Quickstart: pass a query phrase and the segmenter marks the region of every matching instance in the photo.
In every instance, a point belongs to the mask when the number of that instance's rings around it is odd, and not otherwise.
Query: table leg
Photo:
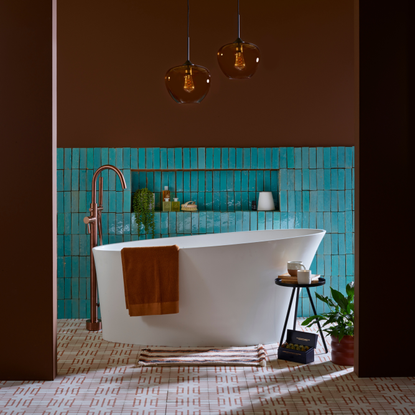
[[[280,342],[280,346],[282,345],[284,336],[286,329],[290,312],[295,291],[295,288],[293,288],[291,296],[287,313],[281,336]]]
[[[328,353],[328,351],[324,336],[319,322],[317,319],[317,323],[318,327],[322,340],[325,350],[326,353]],[[308,287],[306,287],[310,301],[314,314],[315,315],[317,315],[317,313]]]
[[[293,330],[296,330],[296,326],[297,320],[298,310],[299,296],[300,288],[296,287],[298,288],[293,288],[297,290],[296,301],[295,310],[293,326]]]

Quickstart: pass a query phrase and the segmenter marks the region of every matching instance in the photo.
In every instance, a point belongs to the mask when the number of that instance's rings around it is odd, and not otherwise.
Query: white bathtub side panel
[[[191,249],[183,249],[179,251],[180,299],[180,313],[160,316],[129,317],[125,304],[121,259],[120,252],[94,251],[97,270],[104,340],[128,343],[178,346],[183,345],[240,345],[277,342],[281,333],[292,289],[275,286],[274,280],[278,274],[285,272],[287,260],[300,259],[309,267],[323,235],[313,235],[312,237],[239,245]]]

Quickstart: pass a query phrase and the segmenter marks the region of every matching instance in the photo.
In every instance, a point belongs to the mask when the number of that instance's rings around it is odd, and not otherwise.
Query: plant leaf
[[[343,294],[336,290],[331,287],[330,286],[333,298],[340,307],[345,311],[347,311],[348,300]]]

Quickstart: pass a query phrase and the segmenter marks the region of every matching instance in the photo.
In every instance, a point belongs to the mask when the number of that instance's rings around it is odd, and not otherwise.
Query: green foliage
[[[134,193],[132,202],[135,215],[135,220],[138,226],[138,233],[140,234],[143,229],[144,224],[144,233],[151,233],[154,239],[154,231],[155,227],[154,222],[154,206],[153,193],[146,188],[142,188],[144,189],[139,189]]]
[[[308,317],[302,324],[304,326],[310,327],[318,321],[325,321],[322,327],[323,330],[332,336],[337,338],[339,343],[343,337],[348,335],[353,336],[354,334],[354,282],[350,282],[346,287],[347,297],[338,291],[330,287],[333,300],[316,293],[316,297],[331,308],[330,312]]]

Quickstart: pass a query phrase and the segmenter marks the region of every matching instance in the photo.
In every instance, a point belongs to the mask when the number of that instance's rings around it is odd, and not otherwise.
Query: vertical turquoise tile
[[[209,233],[213,233],[214,231],[214,212],[210,211],[208,212],[206,212],[206,232]]]
[[[213,148],[206,148],[206,169],[212,169],[213,167]]]
[[[302,209],[305,213],[306,212],[310,211],[310,192],[308,191],[304,191],[299,193],[302,194]],[[298,209],[297,210],[298,212]]]
[[[302,172],[302,176],[300,170],[300,174],[302,178],[302,189],[305,190],[310,190],[310,170],[308,169],[303,169]]]
[[[265,213],[265,226],[266,230],[272,230],[273,228],[273,212],[271,211]]]
[[[116,192],[116,212],[122,212],[123,210],[123,192]]]
[[[241,190],[244,191],[248,191],[249,188],[248,183],[248,177],[249,172],[245,170],[241,172]]]
[[[222,148],[222,152],[221,150],[222,156],[222,169],[228,169],[229,163],[229,153],[228,148]]]
[[[72,190],[71,189],[71,182],[72,170],[66,169],[63,172],[63,190],[68,191]]]
[[[303,147],[301,150],[301,168],[304,169],[308,169],[309,167],[310,149],[307,147]]]
[[[241,191],[241,171],[235,171],[234,174],[234,190],[237,191]]]
[[[214,164],[213,168],[216,169],[220,169],[221,167],[221,149],[219,148],[215,148],[214,151]]]
[[[236,151],[236,168],[238,169],[242,169],[243,167],[243,149],[241,148],[237,148]]]
[[[223,192],[227,190],[227,172],[225,171],[220,171],[220,191],[222,191]]]
[[[294,158],[294,164],[295,165],[291,166],[297,169],[301,169],[302,167],[302,148],[298,147],[294,149],[293,148]],[[289,147],[288,151],[290,149]]]
[[[235,211],[235,231],[238,232],[242,231],[243,229],[243,214],[241,211],[237,211],[236,213]]]
[[[352,147],[346,147],[345,150],[345,168],[352,168],[354,164],[353,161],[353,152],[354,148]]]
[[[61,235],[63,235],[65,230],[65,214],[63,213],[58,213],[57,216],[57,233]]]
[[[310,228],[310,216],[308,212],[303,211],[303,220],[302,227],[306,229]]]
[[[131,201],[131,192],[127,190],[122,193],[123,200],[122,203],[123,207],[122,211],[125,212],[131,212],[132,208]]]
[[[146,148],[145,156],[146,160],[146,169],[153,169],[153,148]]]
[[[258,230],[258,213],[260,212],[252,211],[254,212],[250,212],[250,230]]]
[[[219,211],[220,209],[220,193],[222,192],[213,192],[213,210],[215,211]]]
[[[244,148],[243,151],[243,167],[248,169],[252,166],[251,165],[250,148]]]
[[[279,170],[280,176],[280,189],[284,191],[287,190],[288,190],[288,171],[285,169],[281,169]]]
[[[349,232],[348,231],[345,235],[345,253],[348,254],[353,254],[354,252],[354,234]]]
[[[317,191],[317,210],[318,212],[326,210],[324,208],[325,197],[324,199],[324,191]]]
[[[72,191],[76,191],[79,190],[79,170],[75,169],[72,170],[71,181],[71,187]]]
[[[338,147],[331,147],[330,150],[330,167],[333,168],[337,168],[338,166]]]
[[[332,234],[331,237],[332,244],[331,249],[332,254],[334,255],[338,255],[339,253],[339,235],[335,234]]]
[[[324,149],[323,147],[319,147],[316,149],[317,161],[316,167],[321,169],[322,168],[324,167]]]
[[[192,171],[190,172],[191,176],[191,189],[190,187],[191,192],[197,192],[198,188],[198,172],[196,171]]]
[[[184,192],[190,192],[191,185],[190,178],[190,173],[189,171],[185,171],[183,175],[184,187],[183,185]]]
[[[337,191],[338,199],[338,210],[342,212],[343,211],[345,211],[345,192],[343,191],[339,191],[338,193]]]
[[[198,174],[198,186],[197,190],[200,192],[205,192],[205,172],[203,171],[199,171]]]
[[[346,189],[345,188],[346,181],[345,178],[345,170],[343,169],[338,169],[337,172],[337,189],[342,190]]]
[[[251,192],[255,192],[256,190],[256,171],[249,171],[249,186],[248,190]]]
[[[85,148],[80,148],[79,151],[79,168],[82,169],[86,169],[87,167],[87,149]]]
[[[332,243],[331,238],[331,234],[327,233],[326,234],[323,239],[323,253],[326,255],[331,255],[331,245]],[[327,230],[324,228],[323,228],[323,229]]]
[[[108,233],[112,235],[115,234],[116,230],[116,220],[115,213],[108,213]]]
[[[352,194],[351,190],[347,190],[344,192],[345,196],[345,210],[347,211],[352,210]]]
[[[317,190],[317,170],[313,169],[311,169],[309,170],[310,178],[310,190]]]
[[[79,148],[73,148],[72,151],[72,163],[71,168],[74,169],[79,169],[80,157],[80,155]]]
[[[280,154],[280,168],[287,168],[287,148],[283,147],[281,147],[279,152]]]
[[[162,190],[164,190],[165,186],[169,187],[169,172],[163,171],[162,174]],[[140,185],[141,183],[141,179],[140,180]],[[141,177],[141,173],[140,176]]]
[[[108,161],[110,165],[116,165],[116,149],[114,148],[109,148],[108,152],[109,154],[109,161]],[[89,149],[87,149],[87,168],[89,169],[90,167],[88,166],[90,158],[89,157]]]
[[[131,169],[138,169],[138,149],[134,148],[131,148],[130,151],[130,163]]]
[[[160,169],[161,167],[161,159],[160,148],[154,148],[153,151],[153,168],[156,169]],[[132,166],[131,168],[133,168]]]
[[[131,149],[129,148],[124,148],[122,149],[123,153],[123,161],[122,168],[126,169],[130,169],[131,167]]]
[[[115,166],[120,169],[122,169],[123,165],[123,149],[121,148],[117,148],[116,151],[116,161]],[[95,164],[95,156],[94,158],[94,166]]]
[[[176,229],[178,234],[183,234],[184,232],[184,212],[177,212],[176,215]]]
[[[64,213],[64,232],[66,235],[70,235],[71,233],[71,227],[72,229],[71,222],[71,214],[69,213]]]
[[[71,204],[71,200],[72,200],[71,196],[71,192],[63,192],[63,210],[64,212],[68,212],[72,211]]]
[[[275,169],[279,169],[280,167],[280,153],[279,148],[272,148],[272,168]],[[284,165],[284,168],[286,168],[286,165]]]
[[[263,190],[266,191],[271,191],[271,171],[267,170],[266,169],[263,173],[264,185]]]
[[[228,210],[227,207],[228,207],[227,192],[221,191],[223,192],[219,192],[220,194],[220,211],[226,212]]]
[[[323,190],[324,188],[324,170],[322,169],[317,169],[317,189],[319,190]]]
[[[168,165],[168,169],[173,169],[175,168],[174,163],[174,148],[168,148],[167,151]]]
[[[77,213],[73,213],[72,215],[71,213],[71,234],[74,235],[79,233],[78,228],[78,215]]]
[[[213,190],[213,184],[212,173],[211,171],[207,171],[206,173],[205,171],[205,180],[206,192],[212,192]]]
[[[136,221],[136,216],[133,212],[130,217],[130,233],[135,235],[138,234],[138,225]],[[156,216],[156,213],[155,214]]]
[[[332,212],[331,215],[331,228],[333,233],[338,233],[338,213],[336,212]]]
[[[198,232],[202,234],[205,234],[207,231],[207,212],[199,212],[198,216],[199,222],[199,227]]]
[[[317,211],[317,202],[318,192],[316,191],[311,191],[309,192],[310,196],[309,209],[310,212],[314,212]]]
[[[287,211],[288,209],[288,192],[286,191],[280,191],[279,196],[279,205],[280,211]]]
[[[241,192],[242,202],[242,210],[249,210],[251,205],[250,205],[248,196],[248,192]]]
[[[221,231],[221,213],[219,212],[213,212],[214,216],[213,223],[214,233],[220,233]]]
[[[206,166],[205,159],[205,148],[198,148],[197,151],[198,154],[197,155],[198,164],[197,167],[199,169],[205,169],[205,164]]]
[[[250,168],[255,169],[259,168],[258,167],[258,150],[256,147],[252,147],[251,150],[251,163]]]
[[[213,193],[211,192],[206,192],[205,195],[205,209],[208,210],[212,210],[213,208]]]
[[[191,148],[191,168],[193,169],[197,169],[198,167],[198,149],[196,148]]]
[[[341,234],[346,232],[345,217],[345,213],[343,212],[339,212],[338,215],[338,232]]]
[[[57,191],[63,191],[64,189],[64,183],[63,170],[57,170]]]
[[[72,249],[71,243],[72,245],[71,239],[72,239],[70,234],[66,234],[68,235],[64,235],[64,256],[70,256],[71,254],[71,247]]]
[[[258,211],[257,214],[257,224],[258,230],[265,230],[265,212],[263,211]]]
[[[257,172],[256,189],[259,192],[264,191],[264,171],[262,170],[258,170]]]
[[[345,147],[341,146],[339,147],[337,147],[338,154],[337,155],[337,167],[340,168],[344,168],[345,166]]]
[[[295,170],[295,187],[294,185],[295,190],[302,190],[302,181],[303,177],[302,172],[304,171],[300,170]]]
[[[205,199],[206,192],[198,192],[197,195],[197,201],[196,201],[198,208],[198,210],[206,210]]]
[[[324,184],[323,186],[324,190],[330,190],[331,186],[331,170],[329,169],[324,169]]]
[[[316,223],[317,223],[316,219],[317,213],[315,212],[310,212],[309,216],[310,218],[310,222],[309,220],[310,226],[310,228],[315,229],[316,227]]]
[[[241,192],[234,192],[234,208],[237,212],[238,211],[242,210],[242,196]]]
[[[295,192],[293,191],[287,191],[288,203],[288,210],[289,212],[293,212],[296,210],[295,207]],[[281,211],[283,210],[282,208]]]
[[[169,216],[168,218],[169,213],[167,212],[161,212],[160,225],[160,231],[162,235],[168,234],[169,230]]]
[[[302,227],[303,219],[303,213],[301,212],[295,212],[294,215],[294,228],[296,228],[297,229]]]
[[[155,232],[156,236],[157,234],[161,234],[161,212],[155,212],[154,215]]]
[[[346,255],[346,275],[354,275],[354,255]]]
[[[168,178],[169,176],[168,183],[169,189],[171,193],[171,198],[175,197],[176,189],[176,172],[174,171],[170,171],[172,172],[168,172]]]
[[[265,147],[264,158],[264,168],[267,169],[271,169],[272,167],[272,148],[268,147],[266,149]]]
[[[182,192],[184,191],[183,180],[183,172],[181,171],[177,171],[176,174],[176,192]],[[161,191],[156,189],[155,187],[155,191]]]
[[[332,170],[327,170],[330,174],[331,178],[330,183],[330,189],[334,190],[338,190],[339,189],[339,185],[338,181],[339,179],[338,170],[336,169],[330,169]]]
[[[144,173],[146,174],[146,186],[151,192],[155,192],[154,187],[154,172],[151,171],[151,172]],[[123,192],[127,192],[130,188],[127,183],[127,189]]]
[[[124,226],[124,219],[122,214],[118,214],[118,212],[115,216],[116,222],[116,234],[121,235],[123,234]]]
[[[295,171],[291,169],[287,171],[287,182],[288,190],[294,190],[295,188]]]
[[[167,153],[167,149],[165,148],[160,148],[160,168],[163,169],[167,169],[168,167]],[[141,162],[140,163],[141,165]]]
[[[236,167],[236,149],[234,148],[229,148],[229,168],[231,169],[235,169]]]
[[[175,234],[176,232],[176,212],[167,212],[168,214],[168,232],[171,234]]]
[[[264,169],[265,167],[265,148],[258,148],[257,151],[257,158],[258,160],[257,165],[258,169]]]
[[[345,227],[346,233],[349,232],[353,232],[354,230],[353,216],[353,212],[351,211],[346,211],[345,214]]]
[[[250,212],[245,211],[241,213],[243,214],[242,224],[243,226],[243,231],[247,231],[251,230],[250,221]]]
[[[336,191],[331,191],[331,201],[330,210],[333,211],[338,211],[338,192]]]
[[[146,149],[144,148],[139,148],[138,151],[138,168],[141,169],[145,169],[146,167]]]
[[[174,151],[174,168],[177,169],[182,169],[183,167],[182,152],[182,148],[175,148]]]
[[[283,229],[288,229],[288,213],[286,212],[281,212],[280,215],[280,228]]]
[[[194,235],[199,233],[199,222],[198,218],[199,214],[198,212],[191,212],[191,233]]]
[[[331,149],[328,147],[324,147],[324,165],[323,163],[324,168],[331,168]]]
[[[64,168],[67,169],[71,169],[72,167],[72,149],[70,148],[65,148],[64,151]]]
[[[342,277],[342,276],[346,276],[346,256],[344,255],[339,255],[338,258],[339,266],[338,275]]]
[[[300,191],[295,191],[295,211],[298,212],[302,211],[302,192]]]
[[[62,148],[57,148],[57,169],[64,169],[64,149]]]

